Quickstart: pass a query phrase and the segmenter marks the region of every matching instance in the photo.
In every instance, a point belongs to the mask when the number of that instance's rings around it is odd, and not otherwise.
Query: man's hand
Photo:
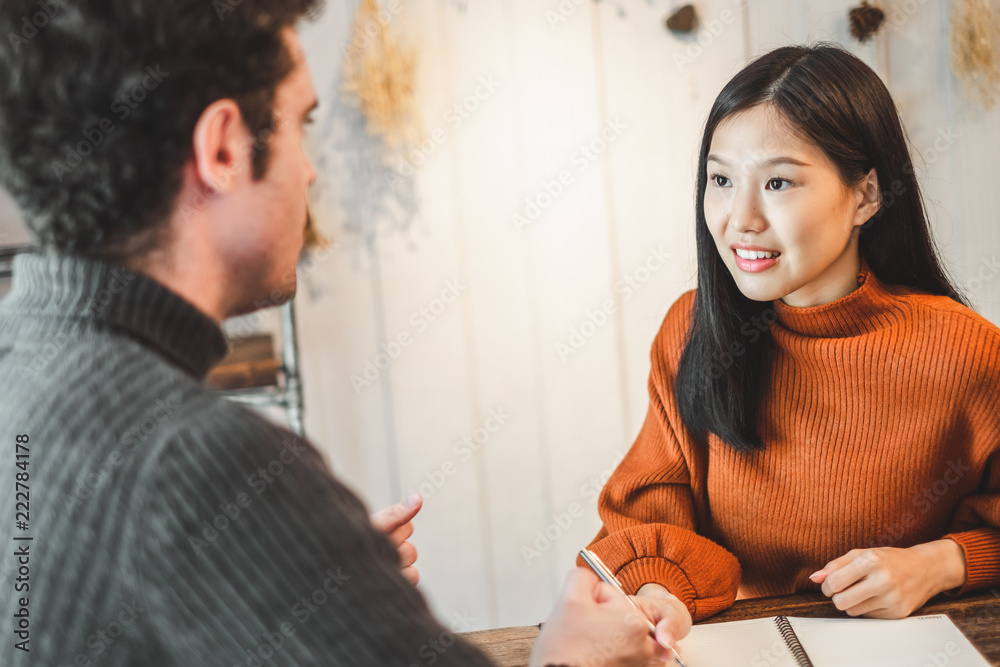
[[[586,665],[599,663],[608,667],[644,666],[655,660],[668,661],[670,653],[650,635],[646,619],[618,591],[600,581],[594,573],[585,568],[575,568],[569,575],[561,597],[534,644],[530,663],[532,667],[548,665]],[[685,635],[690,627],[690,617],[683,605],[670,599],[649,597],[637,602],[645,613],[657,626],[657,639],[675,641]]]
[[[419,580],[419,573],[413,565],[417,558],[417,549],[411,542],[407,541],[413,533],[413,526],[410,522],[419,511],[422,506],[422,499],[417,493],[402,502],[388,507],[370,516],[372,524],[375,528],[388,536],[390,540],[396,547],[399,553],[402,574],[415,586]]]
[[[961,586],[965,583],[966,571],[963,549],[954,541],[947,538],[905,549],[891,548],[855,549],[829,563],[823,568],[810,576],[811,581],[822,584],[822,592],[831,598],[836,607],[851,616],[894,619],[905,618],[936,594]]]

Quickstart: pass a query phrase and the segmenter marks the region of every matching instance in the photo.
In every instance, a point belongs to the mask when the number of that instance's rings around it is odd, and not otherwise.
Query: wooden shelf
[[[278,406],[285,411],[289,429],[301,436],[305,436],[304,425],[304,411],[302,387],[299,371],[297,336],[297,328],[295,318],[294,299],[279,307],[282,344],[280,355],[276,360],[279,364],[277,368],[277,384],[271,385],[234,389],[215,389],[228,399],[257,407]]]

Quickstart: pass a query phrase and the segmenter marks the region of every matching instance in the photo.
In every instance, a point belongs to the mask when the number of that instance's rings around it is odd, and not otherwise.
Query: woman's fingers
[[[822,592],[829,597],[846,589],[859,581],[866,576],[877,563],[878,559],[873,550],[852,550],[843,556],[832,561],[815,575],[823,573],[825,577],[821,587]]]
[[[859,604],[845,610],[848,615],[853,617],[864,616],[870,616],[875,613],[890,613],[891,611],[884,606],[884,602],[879,597],[872,597]]]
[[[871,607],[869,603],[878,599],[879,593],[869,582],[863,581],[843,591],[832,596],[831,600],[838,609],[844,611],[855,610],[865,605],[872,609],[883,606],[877,603],[875,607]],[[851,615],[859,615],[857,612]]]
[[[937,574],[941,569],[941,553],[950,554],[958,561],[961,557],[949,544],[940,541],[904,549],[889,547],[854,550],[830,563],[811,577],[814,582],[823,579],[821,589],[837,607],[852,616],[865,616],[875,618],[904,618],[925,603],[929,598],[953,585],[964,573],[961,567],[964,563],[958,562],[953,576],[943,578]]]
[[[656,640],[663,646],[672,646],[679,640],[686,636],[690,630],[692,622],[690,614],[686,606],[677,598],[671,594],[665,593],[660,595],[650,596],[632,597],[633,601],[637,604],[646,616],[656,627]]]

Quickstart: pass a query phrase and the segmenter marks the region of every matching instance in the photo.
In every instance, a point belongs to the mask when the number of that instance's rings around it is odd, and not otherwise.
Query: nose
[[[763,231],[768,224],[761,212],[756,198],[753,193],[738,193],[733,196],[729,222],[734,231],[741,233],[746,232],[756,232]]]

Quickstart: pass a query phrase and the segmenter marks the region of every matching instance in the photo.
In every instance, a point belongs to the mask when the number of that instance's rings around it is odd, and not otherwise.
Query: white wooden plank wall
[[[645,415],[649,347],[668,306],[694,283],[693,198],[697,146],[708,109],[724,83],[751,58],[783,44],[828,40],[844,44],[881,74],[897,101],[912,147],[931,219],[948,264],[983,314],[1000,323],[1000,190],[993,181],[1000,168],[1000,109],[989,112],[966,100],[949,66],[950,3],[933,0],[878,0],[890,17],[877,39],[861,46],[848,35],[847,0],[703,0],[696,5],[703,24],[699,35],[679,39],[665,31],[662,21],[682,2],[657,0],[405,0],[391,24],[419,51],[418,105],[431,142],[411,157],[413,175],[393,180],[361,118],[340,96],[342,61],[357,0],[328,0],[328,11],[302,34],[322,105],[309,147],[319,174],[313,200],[319,224],[338,244],[301,269],[299,316],[308,431],[340,475],[375,509],[422,489],[428,499],[416,525],[423,589],[441,618],[472,617],[473,629],[537,623],[546,616],[577,551],[597,532],[596,493],[620,456],[627,450]],[[273,330],[274,318],[261,317],[249,325]]]
[[[544,618],[578,549],[597,531],[596,490],[637,432],[645,412],[649,346],[670,303],[694,284],[693,195],[697,144],[708,109],[723,84],[750,59],[783,44],[831,40],[845,45],[882,75],[897,100],[914,151],[931,218],[949,265],[986,316],[1000,322],[1000,284],[994,268],[1000,242],[994,211],[1000,210],[1000,189],[987,182],[998,169],[1000,117],[966,101],[948,65],[949,5],[931,0],[880,2],[890,17],[880,36],[863,46],[849,37],[846,1],[708,0],[697,4],[703,30],[696,36],[677,38],[664,29],[663,20],[682,3],[663,0],[405,0],[392,25],[419,51],[418,104],[433,148],[412,156],[415,168],[391,207],[377,202],[381,190],[364,179],[379,172],[359,118],[338,96],[342,52],[356,0],[333,0],[325,17],[303,34],[326,118],[313,140],[320,176],[316,196],[320,223],[340,244],[313,272],[300,304],[309,431],[337,469],[375,508],[397,500],[412,489],[432,492],[416,525],[423,589],[442,618],[467,612],[480,628],[535,623]],[[349,379],[401,332],[412,334],[412,343],[359,393]],[[449,281],[458,281],[463,291],[426,329],[418,331],[410,317],[430,305]],[[486,420],[501,412],[504,424]]]

